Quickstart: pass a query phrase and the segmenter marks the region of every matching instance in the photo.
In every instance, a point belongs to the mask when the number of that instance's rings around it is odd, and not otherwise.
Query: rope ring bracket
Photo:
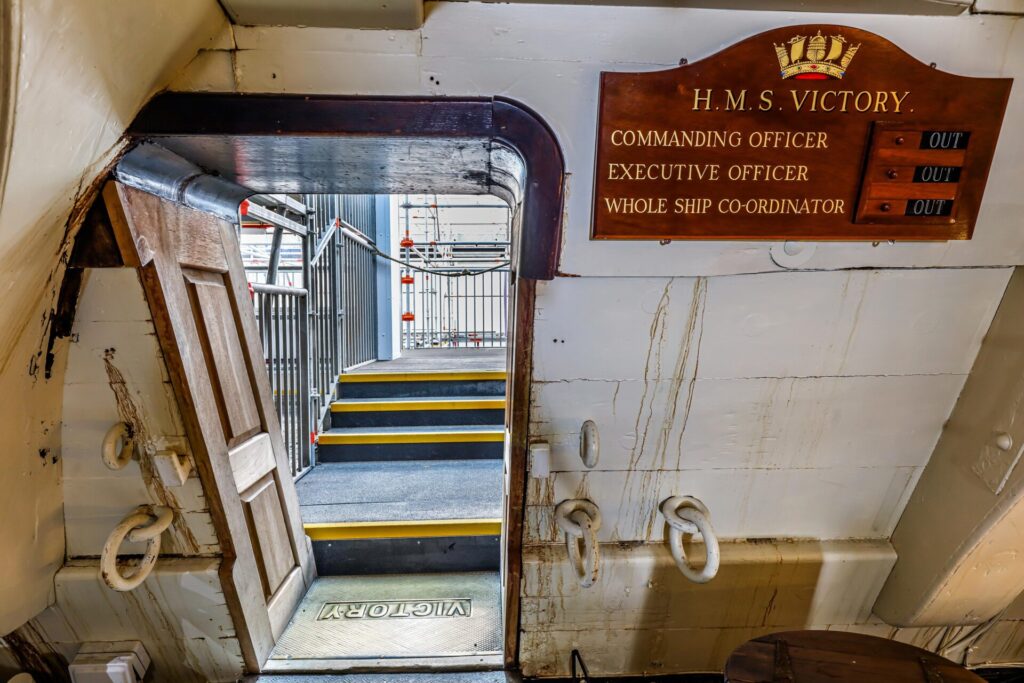
[[[174,514],[172,508],[161,506],[140,506],[117,525],[108,537],[104,545],[100,560],[100,577],[107,586],[116,591],[125,592],[135,589],[147,578],[155,565],[159,554],[161,543],[161,535],[169,526],[173,520]],[[147,542],[146,550],[138,565],[124,574],[120,572],[117,566],[117,556],[121,545],[126,538],[132,542]]]
[[[719,543],[710,522],[708,509],[699,499],[689,496],[674,496],[665,500],[661,506],[661,511],[669,527],[669,545],[672,556],[680,572],[688,579],[696,583],[707,583],[717,575],[720,565],[720,550]],[[686,555],[683,545],[683,534],[698,534],[702,536],[706,550],[706,560],[704,565],[699,571],[691,565]]]
[[[119,470],[124,468],[132,458],[134,451],[134,440],[130,435],[128,425],[124,422],[118,422],[111,426],[106,433],[103,440],[101,453],[104,464],[111,470]],[[117,447],[118,440],[122,445],[118,451]]]
[[[559,527],[566,535],[566,545],[569,562],[580,585],[585,588],[592,586],[597,581],[600,566],[599,547],[596,534],[601,525],[601,514],[596,505],[589,500],[565,500],[555,508],[555,518]]]

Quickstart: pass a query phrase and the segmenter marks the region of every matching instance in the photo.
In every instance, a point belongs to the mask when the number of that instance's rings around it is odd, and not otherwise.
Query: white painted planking
[[[141,504],[171,504],[177,515],[173,529],[165,535],[162,555],[209,555],[219,552],[219,545],[199,479],[195,472],[183,485],[162,487],[155,472],[151,481],[134,458],[123,470],[111,471],[103,463],[99,451],[107,428],[121,420],[111,383],[110,367],[119,373],[150,440],[139,447],[149,452],[170,445],[187,454],[188,442],[137,272],[129,267],[88,270],[80,297],[80,314],[76,316],[64,385],[61,457],[68,557],[98,557],[108,534],[128,514]],[[144,544],[124,543],[123,553],[142,553]]]
[[[927,463],[942,427],[954,405],[964,381],[964,375],[891,376],[698,380],[680,384],[670,381],[574,381],[541,383],[534,385],[531,435],[552,445],[552,470],[585,470],[579,455],[579,429],[584,420],[593,419],[601,431],[600,470],[791,468],[823,468],[855,464],[861,466],[922,466]]]
[[[332,53],[307,52],[302,54],[302,61],[297,63],[286,54],[262,51],[240,51],[233,76],[258,83],[259,92],[319,92],[325,70],[338,69],[337,55]],[[370,56],[349,53],[344,55],[345,68],[352,87],[361,94],[383,94],[382,91],[397,87],[407,92],[422,89],[418,57],[407,55],[374,54]],[[287,74],[287,79],[276,75]]]
[[[951,373],[967,374],[1010,276],[1011,268],[991,269],[897,270],[766,274],[702,279],[620,278],[564,278],[538,288],[534,379],[542,381],[573,379],[653,379],[694,376],[702,378],[789,377]]]
[[[105,357],[116,367],[128,367],[137,375],[132,378],[146,386],[155,386],[170,379],[164,366],[150,362],[160,352],[154,329],[146,312],[148,317],[133,321],[90,321],[98,324],[94,328],[85,321],[76,327],[75,334],[79,335],[69,350],[68,375],[65,379],[66,384],[107,384],[109,374],[103,361]]]
[[[133,470],[131,465],[123,471],[113,471],[107,468],[100,456],[100,448],[107,430],[120,419],[110,386],[106,383],[65,384],[64,403],[67,411],[64,425],[73,424],[74,428],[63,430],[62,452],[64,457],[64,477],[97,477],[124,476]],[[187,452],[187,441],[184,436],[184,428],[177,423],[179,419],[171,385],[162,383],[145,385],[129,378],[136,402],[146,408],[147,424],[152,434],[157,434],[170,445],[176,444]]]
[[[920,467],[859,467],[851,465],[824,469],[775,469],[557,472],[542,484],[532,482],[528,489],[524,534],[526,544],[562,542],[563,538],[551,516],[552,505],[569,498],[589,498],[602,510],[603,524],[597,536],[601,542],[656,541],[663,539],[665,524],[657,506],[671,495],[693,495],[707,504],[715,531],[722,538],[814,538],[818,539],[889,538]]]
[[[776,26],[798,23],[849,23],[877,32],[886,33],[919,60],[926,61],[935,54],[937,40],[943,43],[946,69],[955,67],[966,75],[988,76],[993,68],[993,58],[971,53],[970,46],[979,39],[1005,45],[1014,22],[994,22],[992,17],[905,17],[875,14],[716,10],[645,7],[618,7],[553,5],[540,12],[526,5],[491,6],[483,3],[466,6],[457,2],[434,2],[423,31],[422,53],[426,56],[471,56],[479,59],[582,62],[645,62],[652,69],[676,65],[682,56],[693,62],[712,54],[743,38]],[[574,23],[588,25],[586,34],[566,32],[565,27]],[[685,54],[681,54],[680,39],[686,37]],[[476,31],[464,30],[470,24]]]
[[[161,503],[144,483],[137,464],[133,462],[126,469],[128,476],[101,478],[66,478],[64,482],[64,499],[68,557],[98,557],[111,531],[139,505]],[[219,544],[198,478],[190,478],[185,485],[170,490],[175,500],[176,518],[175,525],[163,537],[162,555],[211,555],[219,552]],[[122,545],[122,554],[142,553],[146,543],[133,543],[126,541]],[[182,535],[182,529],[187,529],[188,537]]]
[[[559,278],[552,282],[540,284],[536,303],[533,381],[581,379],[659,379],[693,376],[700,330],[699,307],[704,299],[705,281],[692,278],[654,278],[632,279],[604,278]],[[687,340],[693,351],[686,355]],[[697,328],[690,334],[691,320]]]
[[[116,342],[124,341],[119,351],[106,359],[104,349],[84,350],[80,354],[74,344],[73,369],[75,375],[90,375],[90,381],[66,383],[64,402],[66,408],[74,411],[74,416],[83,427],[100,432],[100,440],[110,425],[110,417],[118,415],[115,397],[104,360],[109,360],[111,368],[121,375],[140,405],[145,406],[147,427],[151,433],[171,438],[184,435],[184,427],[177,409],[172,385],[162,377],[166,372],[158,348],[143,338],[154,329],[149,322],[132,327],[131,332],[140,335],[134,341],[120,334],[123,330],[118,328]],[[66,445],[72,448],[95,446],[95,433],[77,432],[69,434],[70,440]],[[136,345],[142,342],[142,353],[127,351],[126,347]],[[100,323],[105,327],[122,326],[114,323]]]
[[[712,279],[709,284],[699,376],[703,378],[779,376],[870,375],[968,373],[1013,269],[990,269],[897,270],[802,273]]]
[[[361,54],[395,54],[406,55],[415,54],[419,51],[421,39],[418,31],[404,30],[343,30],[315,27],[257,26],[238,26],[231,28],[236,48],[243,51],[286,52],[306,52],[313,51]]]
[[[771,626],[824,623],[858,623],[870,619],[872,605],[897,557],[887,541],[781,541],[722,543],[722,563],[718,574],[710,584],[694,584],[681,575],[664,544],[647,544],[625,548],[615,545],[601,546],[601,576],[592,588],[579,587],[563,546],[529,547],[524,556],[523,610],[522,623],[525,629],[565,629],[584,624],[596,629]],[[691,552],[702,557],[703,546],[695,543]]]
[[[132,268],[89,269],[85,274],[85,279],[89,284],[90,296],[81,297],[75,311],[75,319],[76,323],[95,322],[136,322],[150,320],[150,310],[144,297],[140,296],[138,272]]]
[[[164,559],[176,556],[198,556],[209,557],[218,555],[220,550],[216,532],[211,523],[208,511],[203,510],[195,512],[177,512],[177,522],[186,526],[191,533],[191,540],[186,540],[173,531],[167,533],[162,537],[160,555]],[[118,515],[74,518],[67,521],[67,555],[78,559],[99,557],[103,547],[112,530],[135,508],[133,507],[124,514]],[[125,556],[140,555],[145,552],[146,543],[133,543],[127,540],[121,544],[119,554]]]
[[[74,652],[80,643],[91,642],[140,640],[153,660],[152,671],[157,680],[203,683],[207,681],[235,681],[241,676],[243,667],[240,647],[220,584],[220,558],[161,558],[145,582],[136,591],[121,593],[110,590],[98,578],[97,561],[76,560],[68,563],[56,576],[56,602],[31,623],[52,646]]]

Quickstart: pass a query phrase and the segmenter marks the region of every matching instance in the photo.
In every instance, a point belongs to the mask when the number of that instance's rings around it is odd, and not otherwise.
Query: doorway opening
[[[436,538],[463,539],[434,557],[453,559],[474,548],[467,538],[497,544],[500,582],[497,602],[482,598],[498,612],[497,647],[488,641],[486,656],[454,650],[438,668],[516,668],[535,283],[556,274],[561,232],[564,172],[562,153],[550,129],[527,107],[502,99],[307,97],[167,93],[154,99],[138,116],[128,135],[170,152],[205,173],[171,174],[165,188],[145,178],[152,168],[118,166],[119,181],[204,212],[243,191],[245,215],[285,228],[270,233],[265,274],[276,268],[274,280],[254,278],[249,290],[265,330],[275,321],[284,330],[276,341],[264,340],[268,374],[283,374],[272,392],[298,487],[315,475],[324,445],[341,445],[349,452],[382,452],[382,444],[360,443],[357,434],[353,443],[325,444],[320,437],[334,430],[503,426],[500,438],[481,439],[479,434],[436,441],[455,451],[503,449],[500,517],[478,517],[436,530]],[[382,204],[398,194],[410,205],[474,200],[507,205],[507,303],[504,329],[468,321],[485,315],[481,297],[449,285],[446,296],[469,303],[461,315],[445,309],[440,287],[406,271],[439,270],[456,255],[438,244],[412,245],[384,252],[379,233]],[[401,669],[428,666],[412,657],[363,656],[349,643],[338,643],[327,660],[310,650],[304,665],[278,665],[274,652],[287,638],[278,626],[252,628],[271,607],[281,612],[284,597],[265,595],[265,608],[252,602],[255,578],[243,587],[229,570],[221,577],[249,670],[344,671],[367,667]],[[318,581],[293,604],[312,605],[310,622],[348,621],[362,627],[388,616],[426,622],[442,614],[473,631],[467,581],[462,594],[432,599],[425,584],[407,596],[381,599],[349,589],[348,598],[317,594]],[[505,340],[504,366],[439,370],[466,376],[409,379],[412,369],[386,373],[384,363],[437,363],[447,355],[475,350],[499,359],[500,339]],[[339,562],[385,558],[397,566],[402,555],[371,520],[355,520],[344,539],[321,538],[328,543],[386,540],[371,552],[351,546]],[[341,204],[357,196],[372,197],[375,218],[362,229],[351,219],[308,222],[319,201]],[[288,249],[302,252],[304,300],[288,290]],[[360,265],[387,259],[399,284],[398,293]],[[408,326],[392,330],[390,361],[379,338],[392,326],[381,319],[397,308]],[[375,492],[394,482],[378,459],[365,477]],[[421,454],[436,446],[407,437],[396,444]],[[285,502],[297,499],[295,482],[288,476],[277,491]],[[449,424],[395,424],[395,412],[414,422],[446,416]],[[341,290],[340,272],[361,273],[361,284]],[[403,283],[419,298],[417,310],[404,310]],[[309,364],[304,372],[286,356],[294,350]],[[332,291],[341,311],[320,307]],[[495,384],[502,369],[507,380],[503,400]],[[272,548],[258,547],[254,563],[272,556]],[[431,399],[433,411],[403,409]],[[402,410],[380,410],[382,401],[404,404]],[[310,322],[304,342],[295,327],[300,321]],[[461,458],[463,468],[494,458]],[[318,565],[330,548],[313,549]],[[404,392],[430,395],[388,395],[401,385]],[[472,259],[472,250],[458,252],[459,259]],[[379,302],[388,291],[393,298],[388,306]],[[319,531],[304,529],[315,544]],[[320,644],[311,633],[301,643]],[[447,267],[471,270],[457,260]],[[420,543],[420,562],[430,544]],[[435,203],[422,192],[438,192]]]
[[[306,595],[263,668],[270,671],[314,671],[361,667],[495,668],[503,666],[501,568],[510,267],[511,208],[491,195],[301,195],[252,198],[243,208],[237,232],[253,298],[274,399],[288,449],[304,529],[311,542],[319,579]],[[304,224],[306,235],[289,230],[289,220]]]

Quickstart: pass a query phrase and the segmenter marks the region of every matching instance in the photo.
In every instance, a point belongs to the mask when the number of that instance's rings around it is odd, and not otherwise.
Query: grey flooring
[[[522,679],[518,676],[502,671],[473,671],[469,672],[407,673],[403,672],[381,673],[355,673],[336,675],[295,675],[287,674],[265,675],[243,679],[248,683],[515,683]]]
[[[353,370],[351,374],[386,372],[404,373],[409,372],[478,371],[505,371],[507,348],[467,349],[458,348],[452,349],[444,349],[424,349],[404,351],[400,358],[389,361],[377,361]]]
[[[439,460],[431,461],[321,463],[296,484],[303,522],[310,523],[495,518],[501,518],[502,460]]]
[[[291,622],[285,630],[266,665],[267,672],[335,672],[358,666],[482,668],[500,666],[502,644],[499,576],[497,572],[460,572],[440,574],[410,574],[386,576],[331,576],[317,579],[304,598]]]

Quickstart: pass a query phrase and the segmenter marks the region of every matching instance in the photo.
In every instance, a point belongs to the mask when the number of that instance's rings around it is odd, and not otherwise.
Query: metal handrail
[[[374,248],[376,245],[374,241],[357,229],[352,226],[344,220],[339,219],[342,231],[345,236],[356,241],[369,248]]]
[[[337,221],[331,223],[325,232],[321,236],[315,246],[311,257],[310,262],[314,264],[319,261],[325,250],[331,244],[338,228]]]
[[[375,227],[375,201],[372,196],[306,195],[301,203],[284,195],[269,198],[303,217],[301,240],[301,287],[279,286],[269,277],[271,272],[296,272],[296,267],[280,266],[272,255],[267,284],[251,284],[274,399],[291,462],[293,476],[299,477],[315,464],[314,436],[325,428],[338,374],[351,367],[376,358],[376,246],[358,226],[371,230]],[[273,253],[280,254],[280,230],[276,231]]]
[[[277,285],[273,285],[264,283],[253,283],[252,288],[257,293],[278,294],[300,296],[306,296],[308,293],[305,288],[293,287]]]

